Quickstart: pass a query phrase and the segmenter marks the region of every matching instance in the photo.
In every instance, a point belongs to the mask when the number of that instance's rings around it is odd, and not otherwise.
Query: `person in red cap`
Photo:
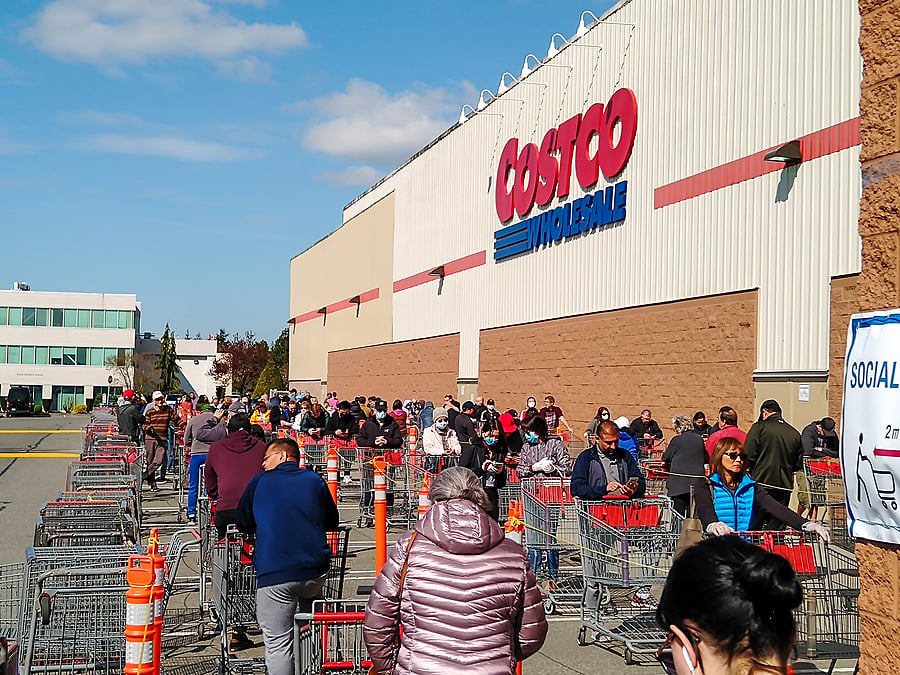
[[[498,419],[504,443],[507,450],[507,461],[511,463],[517,462],[522,449],[523,441],[518,424],[513,412],[508,411],[500,415]]]
[[[118,402],[116,411],[117,415],[117,421],[120,433],[128,437],[135,442],[139,442],[139,431],[145,419],[141,412],[140,407],[133,402],[135,391],[128,389],[123,392],[122,397]]]

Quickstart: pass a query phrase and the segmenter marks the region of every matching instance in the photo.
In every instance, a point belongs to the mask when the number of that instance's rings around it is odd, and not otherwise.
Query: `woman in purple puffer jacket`
[[[542,646],[548,630],[540,594],[521,545],[505,537],[503,530],[484,510],[489,501],[477,476],[466,467],[447,468],[434,479],[428,496],[435,503],[395,545],[371,593],[366,610],[363,636],[375,669],[380,675],[465,672],[469,675],[508,675],[515,672],[516,662],[536,653]],[[402,624],[402,638],[397,637]]]

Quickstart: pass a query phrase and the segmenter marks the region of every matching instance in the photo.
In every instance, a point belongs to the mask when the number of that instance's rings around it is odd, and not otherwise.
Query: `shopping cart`
[[[681,530],[682,518],[674,511],[671,500],[664,497],[633,499],[612,497],[599,501],[576,501],[585,592],[581,610],[581,622],[577,639],[580,645],[588,644],[588,628],[596,633],[596,641],[623,644],[625,663],[632,663],[634,654],[654,654],[667,635],[656,623],[655,611],[656,603],[651,593],[651,588],[663,585],[672,562]]]
[[[546,554],[550,577],[544,585],[544,609],[547,614],[552,614],[560,606],[579,607],[584,592],[579,543],[578,516],[567,478],[528,478],[521,481],[521,492],[524,512],[525,530],[525,543],[537,574],[542,560]],[[550,571],[553,567],[558,567],[558,577]]]
[[[853,555],[839,547],[827,545],[815,534],[789,531],[755,531],[737,533],[740,537],[788,560],[802,585],[804,596],[800,606],[794,611],[797,628],[797,647],[800,655],[809,658],[829,658],[834,659],[858,657],[860,632],[858,601],[860,589],[858,563]]]
[[[830,522],[831,541],[832,545],[837,546],[851,553],[855,553],[855,538],[850,535],[848,527],[847,516],[847,508],[845,503],[839,504],[832,504],[827,507],[827,517]]]
[[[294,633],[295,675],[320,675],[324,673],[340,673],[348,675],[362,675],[369,672],[372,663],[367,654],[362,631],[365,614],[365,603],[340,601],[320,601],[313,603],[313,610],[309,613],[297,613],[294,618]]]
[[[25,576],[25,567],[24,562],[0,565],[0,638],[18,639],[17,629],[19,620],[21,598]]]
[[[645,477],[646,491],[646,495],[667,495],[667,482],[669,475],[669,465],[660,459],[644,459],[639,462],[641,470]]]
[[[33,603],[22,608],[28,630],[24,635],[25,654],[21,671],[22,675],[37,673],[56,675],[75,673],[108,673],[121,672],[125,664],[125,638],[123,628],[126,618],[126,593],[129,586],[123,582],[127,567],[116,568],[60,569],[46,571],[38,575],[34,582]]]
[[[843,504],[845,500],[845,494],[844,483],[839,459],[826,457],[819,458],[803,457],[803,467],[807,483],[810,508],[835,504]]]
[[[123,511],[117,511],[114,516],[109,516],[101,509],[96,514],[76,516],[38,516],[35,523],[34,546],[48,547],[77,546],[113,546],[137,542],[138,530],[131,516]]]

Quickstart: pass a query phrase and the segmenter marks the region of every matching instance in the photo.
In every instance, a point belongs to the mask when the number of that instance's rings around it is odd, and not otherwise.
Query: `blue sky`
[[[504,70],[517,74],[528,51],[544,57],[551,34],[574,35],[582,10],[605,11],[613,2],[527,0],[442,2],[329,2],[268,0],[3,0],[0,16],[0,288],[27,280],[35,290],[136,293],[143,304],[142,328],[159,334],[167,322],[180,334],[251,330],[268,341],[277,336],[288,318],[289,259],[340,225],[342,206],[456,121],[463,103],[475,104],[481,88],[495,90]]]

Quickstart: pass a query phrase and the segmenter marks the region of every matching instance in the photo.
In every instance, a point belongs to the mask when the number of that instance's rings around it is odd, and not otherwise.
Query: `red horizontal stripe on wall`
[[[326,306],[326,315],[342,310],[350,308],[354,308],[358,305],[349,299],[343,300]],[[296,325],[303,322],[322,317],[318,310],[313,310],[293,318],[288,323]],[[375,288],[360,295],[360,305],[379,298],[379,289]]]
[[[763,157],[782,143],[773,147],[654,189],[654,208],[657,209],[751,179],[782,170],[785,165],[781,163],[765,161]],[[860,121],[857,117],[799,138],[802,158],[805,162],[853,147],[860,144]]]
[[[465,271],[485,264],[487,251],[482,251],[447,263],[443,263],[445,270],[445,276],[449,276],[453,274]],[[394,282],[393,285],[393,292],[395,293],[432,281],[438,280],[439,277],[430,275],[429,272],[441,265],[436,265],[427,270]]]

